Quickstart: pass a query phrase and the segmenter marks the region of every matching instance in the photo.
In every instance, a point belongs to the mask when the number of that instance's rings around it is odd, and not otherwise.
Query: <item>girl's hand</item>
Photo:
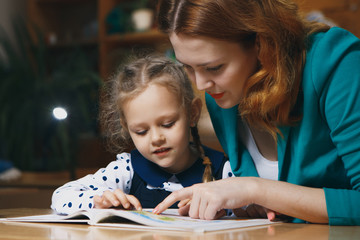
[[[122,208],[126,209],[131,209],[135,208],[136,210],[140,210],[142,209],[141,205],[139,201],[135,196],[126,194],[122,191],[119,189],[117,189],[113,192],[112,192],[108,190],[104,192],[102,196],[95,195],[94,198],[94,207],[97,208],[124,207]]]
[[[280,215],[279,214],[273,211],[259,205],[255,204],[251,204],[241,208],[233,209],[233,213],[238,217],[253,218],[267,218],[270,220],[274,220],[276,215]]]
[[[253,183],[252,178],[243,178],[238,177],[234,178],[229,178],[211,182],[198,184],[176,191],[171,194],[161,203],[154,209],[154,213],[159,214],[176,202],[187,199],[191,199],[191,205],[180,206],[179,213],[183,215],[187,212],[190,217],[210,220],[218,218],[224,215],[224,209],[235,209],[247,205],[252,202],[253,196],[253,192],[256,192],[256,188]]]

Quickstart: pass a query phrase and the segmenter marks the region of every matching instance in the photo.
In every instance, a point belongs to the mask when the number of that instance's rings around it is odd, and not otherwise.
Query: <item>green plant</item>
[[[135,1],[134,2],[134,8],[136,9],[143,8],[147,8],[151,6],[149,6],[151,1],[147,0],[137,0]]]
[[[4,29],[0,28],[0,47],[3,53],[0,62],[0,143],[3,157],[13,162],[19,169],[32,171],[73,169],[76,165],[76,155],[78,138],[81,134],[89,132],[96,133],[97,104],[99,89],[101,82],[98,74],[92,68],[87,58],[81,50],[77,49],[55,59],[51,57],[43,36],[40,30],[33,26],[27,27],[23,20],[15,20],[13,26],[15,40],[10,39]],[[68,118],[62,121],[55,120],[52,114],[53,108],[58,106],[64,107],[68,112]]]
[[[132,12],[138,9],[147,8],[155,8],[155,0],[125,0],[127,1],[122,1],[117,4],[107,15],[106,20],[107,26],[107,30],[108,34],[113,34],[120,33],[131,32],[135,31],[131,18]]]

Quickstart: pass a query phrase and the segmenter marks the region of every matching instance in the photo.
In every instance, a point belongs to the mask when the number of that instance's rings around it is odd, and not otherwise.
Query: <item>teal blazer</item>
[[[310,37],[305,66],[303,71],[302,90],[298,99],[299,106],[298,111],[302,111],[303,115],[302,120],[292,127],[280,126],[283,137],[279,136],[277,143],[279,172],[278,180],[299,185],[324,189],[330,225],[360,225],[360,40],[349,32],[340,28],[335,27],[324,33],[316,33]],[[258,176],[255,166],[248,151],[239,140],[237,126],[238,106],[228,109],[221,109],[212,98],[206,94],[206,102],[216,134],[224,150],[229,157],[232,169],[236,176]],[[303,222],[299,218],[293,222]]]

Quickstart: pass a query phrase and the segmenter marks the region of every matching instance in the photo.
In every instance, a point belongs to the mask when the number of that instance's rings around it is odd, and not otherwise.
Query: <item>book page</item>
[[[234,217],[226,217],[216,220],[205,220],[195,219],[185,216],[179,216],[176,209],[169,209],[159,215],[153,214],[151,209],[145,209],[142,211],[129,211],[110,209],[107,211],[103,209],[94,209],[94,214],[93,212],[89,224],[100,226],[120,227],[131,228],[137,228],[158,229],[169,230],[188,231],[201,232],[221,230],[228,229],[273,224],[277,222],[272,222],[267,219],[242,219]]]
[[[162,230],[190,231],[195,232],[203,232],[246,227],[267,225],[276,223],[278,222],[272,222],[266,219],[245,219],[237,218],[233,216],[229,217],[225,217],[215,220],[206,220],[194,219],[187,216],[179,216],[177,209],[169,209],[158,215],[152,213],[152,209],[143,209],[142,211],[113,209],[92,209],[87,211],[80,211],[66,216],[53,214],[29,216],[25,217],[6,218],[6,221],[29,222],[58,223],[85,223],[96,226],[103,226],[120,228],[135,229]]]
[[[45,214],[47,215],[36,215],[21,217],[5,218],[7,219],[3,219],[7,221],[28,222],[37,222],[52,223],[50,222],[57,223],[88,223],[89,219],[88,214],[86,211],[80,211],[73,214],[69,215]]]

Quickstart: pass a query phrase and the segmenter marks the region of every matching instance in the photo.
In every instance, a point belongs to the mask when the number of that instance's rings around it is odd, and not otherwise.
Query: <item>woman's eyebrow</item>
[[[213,64],[213,62],[215,62],[218,60],[214,61],[211,61],[198,64],[195,65],[198,67],[202,67]],[[189,65],[182,62],[176,58],[176,61],[183,65],[188,66],[189,66]]]

